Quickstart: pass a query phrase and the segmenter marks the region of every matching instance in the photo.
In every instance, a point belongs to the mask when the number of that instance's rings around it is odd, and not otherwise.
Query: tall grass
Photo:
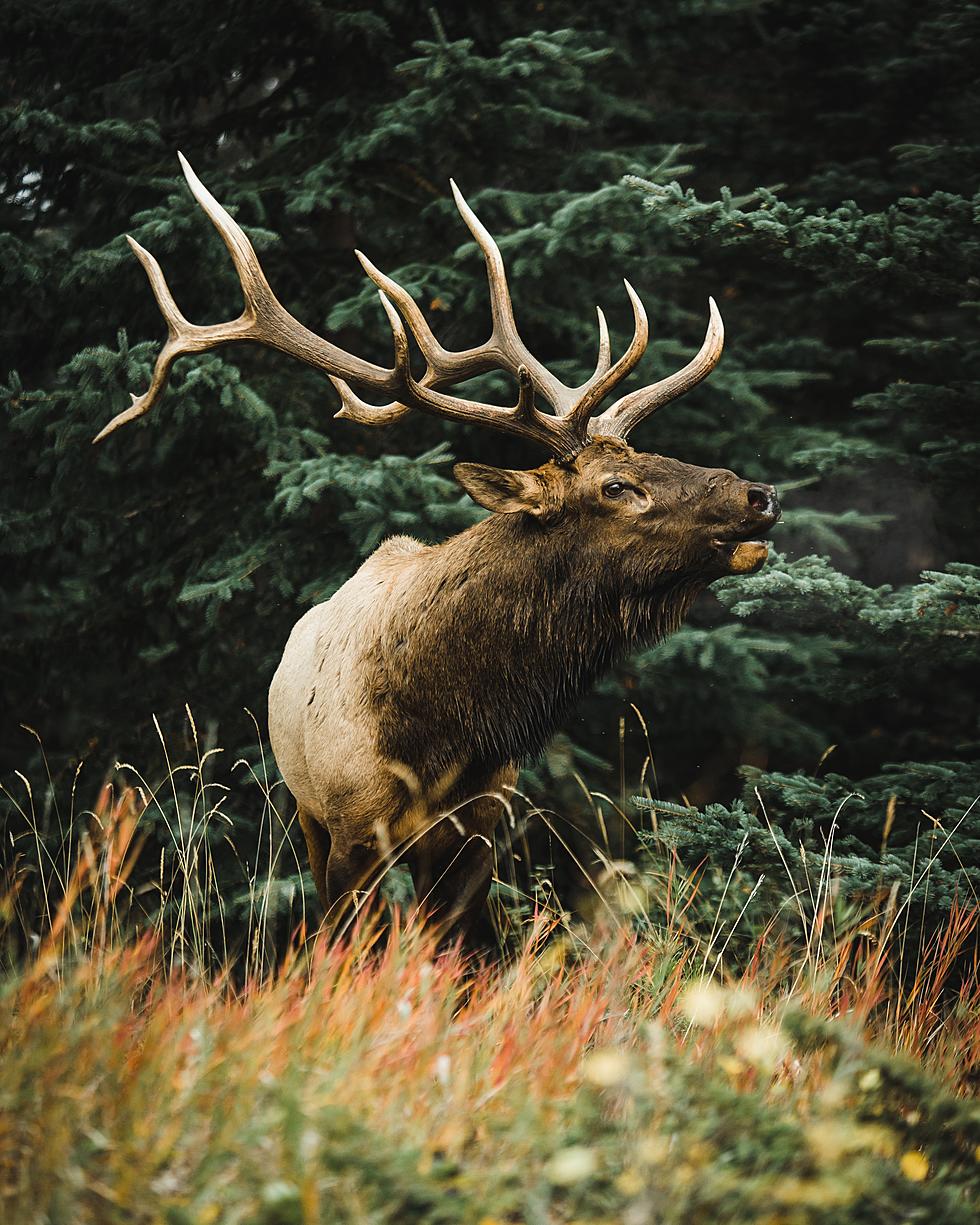
[[[186,711],[190,760],[176,761],[158,723],[162,762],[155,784],[130,763],[118,763],[112,779],[100,787],[91,809],[78,809],[80,766],[71,783],[65,805],[49,773],[38,787],[18,772],[19,787],[0,784],[9,813],[3,840],[13,849],[6,880],[7,935],[35,947],[45,933],[57,958],[86,955],[92,948],[118,942],[128,933],[154,933],[168,970],[184,967],[200,974],[218,971],[237,959],[249,975],[273,969],[289,932],[306,926],[307,905],[294,812],[282,812],[256,724],[256,746],[249,759],[239,758],[224,775],[235,780],[235,789],[213,776],[221,749],[202,743],[192,712]],[[258,831],[247,847],[228,812],[229,801],[248,811],[248,826]]]
[[[974,1221],[980,1187],[980,1113],[973,1099],[980,1061],[980,990],[976,907],[955,904],[944,929],[911,956],[904,900],[894,892],[861,909],[835,896],[829,859],[787,865],[785,897],[768,912],[767,893],[735,869],[706,902],[706,866],[688,870],[668,851],[643,870],[616,857],[602,831],[623,814],[609,797],[590,796],[601,837],[581,855],[553,815],[523,808],[508,826],[518,844],[525,820],[549,820],[587,870],[592,913],[574,918],[541,880],[520,879],[505,856],[498,871],[498,907],[509,899],[501,962],[488,968],[436,947],[399,907],[383,932],[366,911],[334,945],[316,937],[300,896],[287,914],[294,936],[283,944],[276,898],[293,851],[289,818],[278,812],[258,751],[237,773],[263,814],[256,847],[234,852],[242,868],[237,898],[248,932],[234,964],[214,860],[235,796],[208,776],[215,750],[197,744],[188,763],[169,765],[156,788],[125,767],[88,813],[69,812],[78,836],[56,840],[27,780],[10,796],[22,825],[1,904],[10,953],[0,989],[0,1219],[21,1222],[483,1222],[647,1222]],[[160,830],[171,838],[157,867]],[[783,922],[787,900],[799,922]]]

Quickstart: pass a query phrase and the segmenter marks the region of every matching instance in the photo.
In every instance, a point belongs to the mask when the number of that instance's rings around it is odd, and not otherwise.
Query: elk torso
[[[294,628],[270,691],[270,732],[276,758],[291,793],[327,828],[359,824],[358,839],[374,839],[379,820],[393,832],[405,811],[424,796],[439,804],[485,791],[503,768],[536,753],[555,730],[569,706],[616,655],[679,619],[697,588],[689,583],[674,583],[629,595],[594,550],[596,542],[574,531],[546,530],[518,515],[496,515],[443,544],[427,547],[402,536],[385,542],[329,601],[310,610]]]

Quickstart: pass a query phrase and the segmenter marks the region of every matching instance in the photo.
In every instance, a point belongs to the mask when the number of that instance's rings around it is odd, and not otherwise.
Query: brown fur
[[[747,483],[725,470],[697,468],[665,457],[637,453],[619,439],[597,439],[575,456],[525,473],[458,464],[456,477],[473,498],[496,513],[442,544],[428,547],[402,536],[385,542],[331,600],[307,613],[293,631],[270,691],[270,731],[276,759],[298,806],[321,899],[329,911],[368,884],[385,860],[407,859],[421,899],[462,930],[476,922],[491,878],[490,838],[503,808],[493,795],[514,786],[517,763],[539,752],[571,705],[614,660],[676,629],[699,592],[716,577],[748,568],[736,542],[769,529],[779,514],[773,489]],[[765,546],[752,546],[750,565],[761,564]]]

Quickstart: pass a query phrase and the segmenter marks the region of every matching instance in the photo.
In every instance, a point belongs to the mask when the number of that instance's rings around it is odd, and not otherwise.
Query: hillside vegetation
[[[979,1208],[980,600],[977,401],[980,388],[980,7],[962,0],[698,0],[635,7],[611,0],[434,5],[428,0],[253,0],[204,6],[194,0],[0,0],[0,932],[0,1219],[22,1225],[312,1225],[320,1222],[527,1225],[878,1225],[975,1222]],[[528,468],[543,459],[529,445],[426,416],[377,432],[340,419],[330,384],[278,354],[243,345],[181,361],[156,411],[93,448],[93,436],[148,383],[165,328],[125,234],[156,254],[188,319],[232,319],[242,304],[225,249],[179,177],[178,148],[252,238],[276,294],[303,323],[370,361],[391,362],[390,331],[354,248],[407,287],[447,348],[482,343],[489,327],[483,264],[451,202],[450,175],[500,243],[527,345],[570,384],[594,367],[598,302],[620,353],[631,330],[624,275],[646,302],[654,338],[627,391],[679,369],[702,342],[710,293],[726,320],[726,353],[708,381],[634,432],[636,446],[778,485],[785,514],[760,574],[717,582],[676,634],[614,667],[522,778],[499,837],[492,900],[500,947],[486,966],[434,948],[413,925],[411,886],[397,868],[382,883],[391,908],[363,912],[334,948],[315,937],[319,915],[288,798],[266,746],[265,693],[291,626],[391,534],[440,541],[481,514],[449,477],[454,458]],[[486,374],[466,394],[513,403],[506,378]]]
[[[699,907],[700,881],[665,855],[640,874],[607,859],[589,924],[526,894],[524,911],[512,907],[500,961],[486,967],[435,949],[400,907],[384,926],[368,912],[339,945],[295,935],[283,959],[270,960],[263,887],[240,960],[224,963],[205,935],[222,900],[201,885],[201,863],[187,845],[173,847],[178,867],[150,900],[131,887],[144,845],[141,796],[106,793],[85,837],[49,875],[48,918],[39,932],[24,932],[22,897],[33,877],[26,863],[3,902],[8,954],[33,933],[29,956],[17,955],[0,982],[0,1203],[5,1219],[20,1222],[318,1225],[322,1222],[476,1222],[799,1223],[973,1221],[980,1202],[980,975],[977,908],[954,905],[941,938],[921,947],[911,938],[906,896],[858,913],[835,897],[827,861],[802,866],[797,933],[730,875],[724,890],[738,895],[733,918]]]

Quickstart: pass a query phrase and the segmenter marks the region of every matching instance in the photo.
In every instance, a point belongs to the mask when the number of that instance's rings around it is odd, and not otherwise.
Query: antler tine
[[[145,270],[159,308],[168,326],[168,338],[156,360],[149,388],[142,396],[131,394],[131,406],[116,415],[92,440],[97,443],[122,425],[141,416],[149,410],[165,387],[173,361],[188,349],[182,341],[190,337],[193,327],[182,314],[177,306],[157,259],[128,234],[127,241]]]
[[[611,347],[607,322],[601,307],[596,306],[599,330],[599,340],[597,360],[592,379],[599,378],[607,372],[611,363]]]
[[[499,366],[491,341],[468,350],[452,351],[445,349],[435,336],[422,312],[413,298],[400,284],[379,270],[367,256],[356,249],[355,254],[368,276],[396,306],[409,327],[429,367],[423,380],[426,385],[443,385],[482,373]]]
[[[383,405],[373,405],[357,396],[348,383],[336,376],[329,375],[329,379],[340,396],[342,407],[333,415],[337,419],[350,420],[358,424],[370,426],[384,426],[394,424],[412,412],[412,406],[398,401],[393,401]]]
[[[142,396],[131,394],[131,406],[116,415],[92,440],[97,444],[122,425],[145,414],[153,407],[166,386],[172,365],[177,358],[189,353],[206,351],[223,343],[248,339],[255,320],[247,304],[239,319],[202,328],[189,322],[177,307],[158,260],[128,234],[127,241],[145,270],[160,311],[168,325],[168,337],[156,360],[148,389]]]
[[[192,325],[177,307],[157,260],[130,237],[129,242],[146,272],[159,307],[168,325],[168,338],[156,360],[149,388],[142,396],[131,395],[132,405],[112,419],[92,441],[98,442],[125,423],[145,414],[154,406],[166,384],[174,360],[185,354],[207,351],[228,342],[251,341],[266,344],[330,374],[336,374],[391,393],[396,390],[395,373],[358,358],[305,328],[280,305],[269,285],[248,237],[197,177],[184,155],[177,153],[191,191],[219,233],[229,251],[242,288],[244,308],[237,320],[211,325]]]
[[[649,326],[645,308],[630,283],[624,279],[624,284],[634,312],[634,334],[629,346],[614,365],[601,374],[597,371],[589,381],[576,391],[577,399],[566,416],[571,429],[587,434],[592,412],[610,390],[624,379],[633,370],[645,351],[649,337]],[[605,340],[608,346],[608,334]]]
[[[593,418],[589,425],[589,432],[592,437],[603,435],[626,438],[633,428],[663,405],[683,395],[703,380],[714,368],[720,359],[724,342],[724,325],[715,300],[709,297],[709,321],[704,341],[697,355],[681,370],[656,383],[623,396],[599,416]]]
[[[450,179],[450,183],[457,209],[483,253],[486,262],[493,326],[492,335],[486,346],[496,359],[513,373],[522,365],[528,369],[538,390],[558,413],[567,412],[574,399],[575,391],[567,387],[530,352],[520,337],[515,320],[503,259],[497,243],[466,201],[454,180]]]
[[[263,303],[269,301],[279,305],[262,270],[250,240],[241,228],[201,181],[183,154],[178,150],[178,159],[191,192],[218,232],[228,250],[239,278],[245,304],[244,316],[254,319]]]
[[[389,392],[397,390],[395,372],[375,365],[349,353],[308,329],[286,311],[271,289],[248,237],[199,179],[182,154],[177,153],[192,193],[218,231],[231,256],[241,283],[245,304],[242,319],[253,319],[253,333],[247,337],[275,348],[315,368]]]

